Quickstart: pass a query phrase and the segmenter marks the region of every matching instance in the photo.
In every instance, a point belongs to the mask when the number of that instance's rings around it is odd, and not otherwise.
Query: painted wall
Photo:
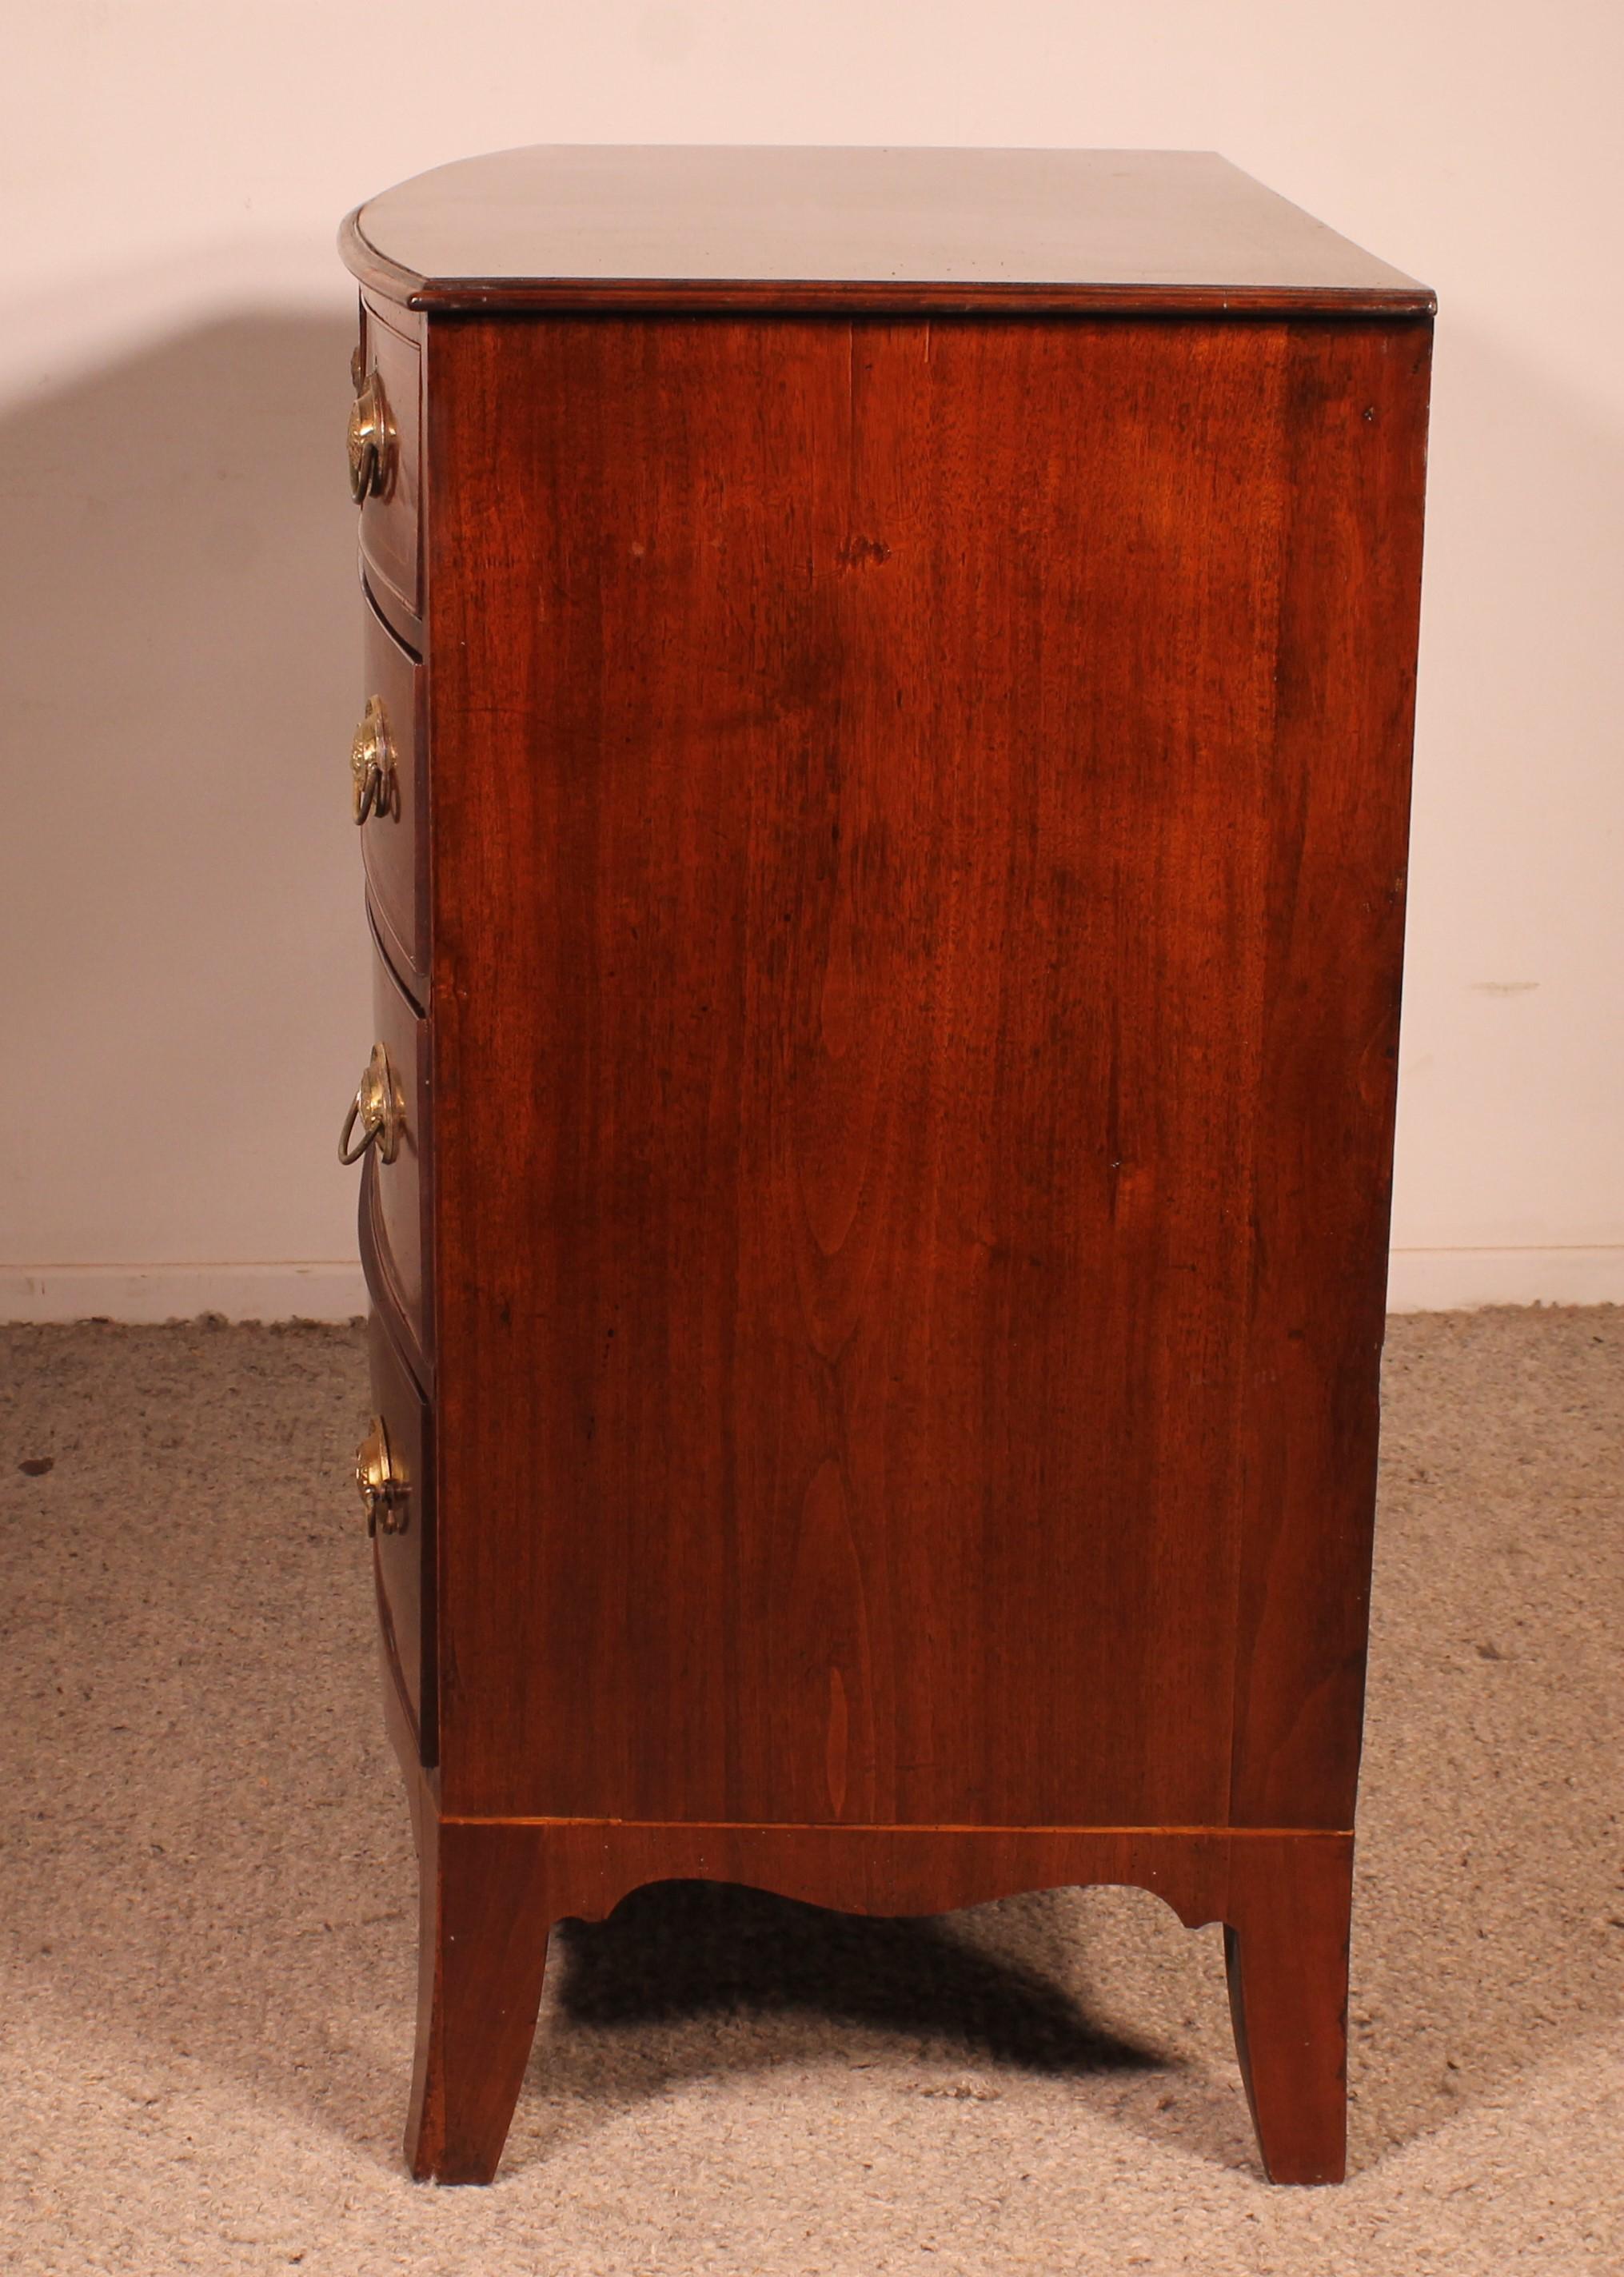
[[[359,697],[351,519],[340,460],[352,300],[332,246],[338,217],[373,189],[454,156],[531,141],[963,142],[1216,148],[1441,293],[1394,1283],[1399,1303],[1624,1297],[1624,1057],[1619,1038],[1624,307],[1616,290],[1624,15],[1610,0],[1382,0],[1339,12],[1287,0],[1140,0],[1140,5],[830,0],[819,6],[408,0],[349,16],[300,0],[51,0],[0,32],[0,1314],[346,1312],[356,1306],[352,1179],[332,1159],[335,1126],[370,1039],[345,761]]]

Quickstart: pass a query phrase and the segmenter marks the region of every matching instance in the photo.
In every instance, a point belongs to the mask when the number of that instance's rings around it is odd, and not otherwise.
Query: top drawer
[[[361,339],[351,368],[356,391],[349,418],[348,446],[352,490],[360,506],[360,541],[370,574],[390,590],[414,617],[420,614],[419,516],[421,442],[421,375],[418,346],[362,300]]]

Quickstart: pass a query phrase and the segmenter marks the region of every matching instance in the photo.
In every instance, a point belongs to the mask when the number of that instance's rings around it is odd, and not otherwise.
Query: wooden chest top
[[[350,269],[374,289],[421,308],[640,306],[957,309],[983,306],[1136,311],[1429,313],[1433,295],[1212,152],[949,148],[553,146],[509,150],[438,168],[370,200],[346,221],[340,241]]]

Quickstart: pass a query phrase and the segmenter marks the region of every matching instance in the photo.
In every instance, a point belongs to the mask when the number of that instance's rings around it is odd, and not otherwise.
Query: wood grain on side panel
[[[1246,1354],[1276,811],[1275,659],[1289,526],[1293,336],[1285,325],[594,320],[451,324],[431,345],[435,997],[447,1565],[445,1795],[453,1809],[875,1823],[1222,1824],[1228,1808]]]
[[[1285,408],[1288,515],[1276,672],[1277,699],[1272,773],[1254,1211],[1257,1264],[1246,1332],[1244,1511],[1236,1619],[1237,1700],[1232,1813],[1237,1824],[1352,1824],[1361,1727],[1385,1299],[1431,327],[1429,324],[1292,328]]]

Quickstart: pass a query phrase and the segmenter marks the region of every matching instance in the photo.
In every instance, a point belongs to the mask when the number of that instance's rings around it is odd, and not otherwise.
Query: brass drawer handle
[[[409,1484],[393,1458],[383,1419],[374,1416],[368,1434],[355,1452],[355,1478],[366,1514],[368,1534],[398,1534],[407,1531]]]
[[[386,495],[393,477],[395,431],[377,371],[372,370],[359,383],[348,418],[347,447],[352,495],[358,505],[370,495]]]
[[[384,1044],[375,1043],[369,1063],[345,1119],[339,1144],[339,1161],[346,1165],[355,1162],[375,1144],[382,1161],[391,1164],[397,1157],[405,1125],[405,1104]],[[358,1122],[363,1133],[357,1143],[351,1143]]]
[[[399,794],[393,745],[381,698],[370,697],[354,737],[350,758],[354,820],[360,826],[372,815],[398,819]]]

